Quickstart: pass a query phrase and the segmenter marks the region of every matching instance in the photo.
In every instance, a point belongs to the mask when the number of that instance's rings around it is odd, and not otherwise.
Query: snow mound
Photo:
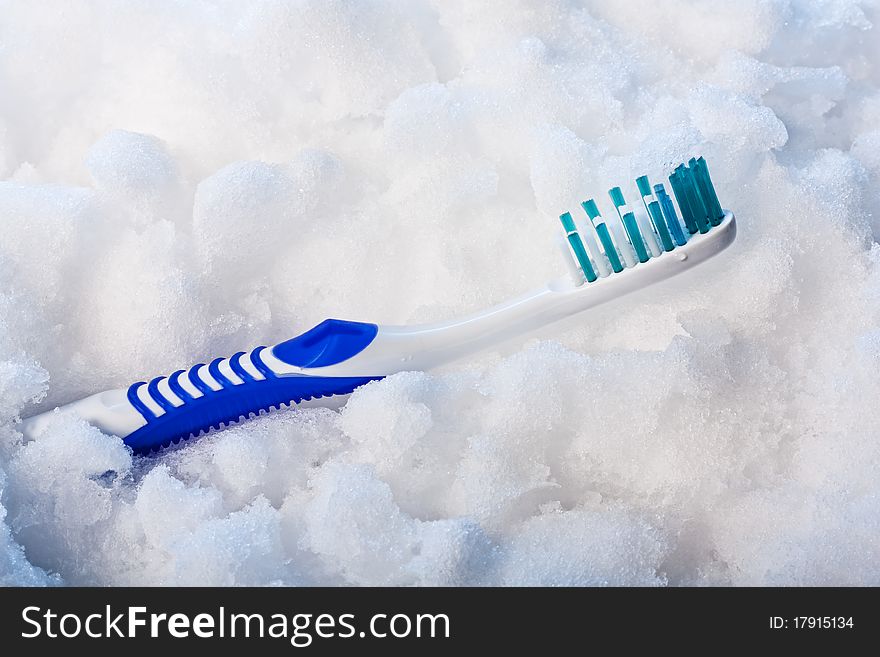
[[[703,0],[447,2],[332,1],[155,3],[75,0],[62,13],[40,3],[7,1],[0,30],[0,398],[0,583],[7,585],[729,585],[880,585],[880,447],[876,426],[880,363],[880,6],[874,1]],[[327,317],[405,324],[467,313],[537,286],[565,271],[555,248],[559,213],[645,172],[656,182],[675,164],[699,153],[707,158],[722,202],[738,214],[739,237],[730,251],[695,271],[506,348],[431,373],[407,372],[362,387],[340,409],[302,408],[273,414],[147,458],[133,457],[120,441],[60,413],[40,441],[23,444],[17,419],[94,392],[295,335]]]

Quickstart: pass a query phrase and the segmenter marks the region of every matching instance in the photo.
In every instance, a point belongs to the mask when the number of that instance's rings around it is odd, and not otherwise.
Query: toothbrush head
[[[607,220],[603,217],[595,200],[590,198],[581,204],[589,220],[578,226],[569,213],[564,213],[563,225],[570,248],[569,256],[574,260],[575,284],[580,285],[630,269],[686,245],[694,235],[708,233],[723,223],[725,216],[711,180],[705,158],[690,158],[689,163],[678,165],[668,178],[678,210],[663,184],[652,185],[645,174],[634,180],[645,210],[637,212],[630,208],[620,187],[614,187],[608,191],[614,210]]]

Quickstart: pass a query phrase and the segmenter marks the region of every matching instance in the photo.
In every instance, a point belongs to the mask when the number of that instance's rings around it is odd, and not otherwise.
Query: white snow
[[[3,584],[419,584],[683,585],[880,584],[880,245],[880,5],[876,0],[504,1],[195,0],[185,3],[74,1],[61,5],[20,1],[4,2],[0,39],[0,578]],[[673,164],[704,154],[724,205],[736,210],[740,235],[729,252],[683,277],[577,318],[520,344],[430,373],[403,373],[359,389],[340,410],[313,408],[276,413],[148,459],[133,457],[120,440],[63,416],[41,440],[23,445],[16,419],[104,389],[297,334],[328,316],[396,324],[445,318],[501,301],[565,273],[555,245],[559,214],[619,183],[633,196],[635,176],[645,172],[657,183]]]

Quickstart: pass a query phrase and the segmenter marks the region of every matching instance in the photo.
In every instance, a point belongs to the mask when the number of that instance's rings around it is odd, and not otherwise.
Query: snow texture
[[[9,585],[309,585],[880,585],[880,111],[880,6],[875,0],[503,1],[444,0],[80,1],[45,3],[6,0],[0,36],[0,582]],[[430,373],[406,372],[360,388],[342,408],[282,411],[149,458],[133,457],[120,440],[60,414],[44,438],[24,445],[17,419],[94,392],[295,335],[328,316],[400,324],[451,317],[501,301],[565,273],[554,243],[560,213],[644,172],[657,182],[672,165],[700,153],[707,158],[723,204],[737,212],[740,237],[728,252],[693,272],[505,348]]]

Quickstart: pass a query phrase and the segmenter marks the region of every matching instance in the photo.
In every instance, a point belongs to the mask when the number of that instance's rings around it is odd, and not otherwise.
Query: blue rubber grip
[[[273,355],[287,364],[303,367],[322,367],[339,363],[362,351],[375,337],[378,331],[377,325],[333,319],[328,319],[301,335],[281,343],[273,349]]]
[[[183,403],[177,407],[159,391],[159,383],[166,377],[156,377],[148,383],[138,382],[130,386],[127,397],[130,403],[146,419],[146,424],[123,439],[136,453],[145,454],[180,441],[280,406],[319,397],[348,394],[368,382],[384,378],[384,374],[365,377],[334,377],[303,374],[279,376],[267,365],[262,355],[267,347],[259,346],[250,353],[250,360],[264,378],[256,379],[240,363],[246,352],[238,352],[229,359],[229,366],[242,382],[236,384],[219,369],[222,358],[214,359],[206,369],[221,388],[215,391],[199,375],[200,363],[188,371],[178,370],[168,377],[168,387]],[[270,351],[274,357],[290,365],[306,368],[324,367],[342,362],[360,352],[372,342],[378,331],[377,325],[329,319],[301,335],[281,343]],[[139,398],[138,391],[144,385],[151,399],[164,411],[157,415]],[[185,376],[202,395],[196,397],[187,392],[179,382]]]

